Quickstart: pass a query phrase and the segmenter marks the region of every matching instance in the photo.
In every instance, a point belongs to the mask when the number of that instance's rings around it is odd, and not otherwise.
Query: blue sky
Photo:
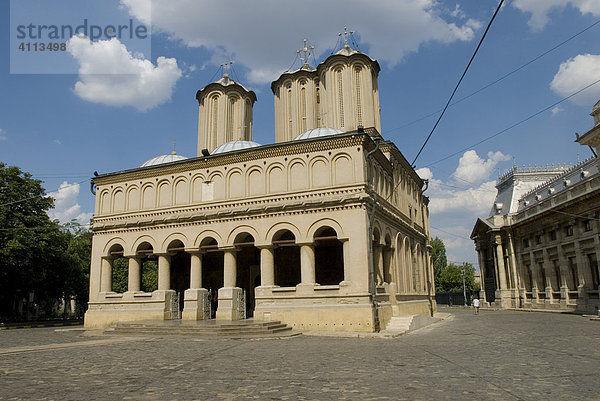
[[[44,181],[45,188],[57,198],[56,218],[86,220],[94,209],[88,181],[94,170],[103,173],[136,167],[153,156],[169,153],[175,139],[178,154],[195,157],[197,139],[197,90],[209,83],[223,61],[234,60],[234,78],[256,92],[259,99],[254,108],[254,140],[264,144],[274,142],[273,99],[269,83],[290,66],[305,36],[316,46],[315,57],[318,63],[330,54],[345,24],[352,30],[361,50],[378,59],[382,67],[379,80],[383,137],[393,140],[411,162],[438,115],[418,120],[442,108],[460,76],[498,2],[494,0],[462,1],[429,0],[317,1],[233,0],[229,2],[153,0],[150,14],[149,0],[103,0],[102,8],[67,11],[68,0],[44,1],[46,9],[36,8],[35,18],[46,24],[72,18],[75,24],[84,16],[105,21],[132,19],[152,25],[151,51],[124,40],[91,44],[76,37],[62,59],[73,68],[72,74],[11,74],[10,1],[2,0],[0,6],[4,35],[0,35],[0,94],[0,161],[19,167]],[[416,165],[422,175],[433,179],[430,189],[432,234],[445,240],[450,260],[476,262],[474,247],[468,237],[477,216],[488,214],[495,193],[494,184],[499,171],[504,172],[514,164],[570,164],[590,156],[590,151],[574,142],[575,132],[584,133],[592,126],[591,108],[600,98],[600,84],[478,146],[474,144],[565,98],[600,77],[600,23],[502,81],[449,108]],[[454,100],[462,99],[600,20],[600,0],[513,0],[504,5]],[[39,68],[50,66],[32,58]],[[456,152],[460,153],[443,161],[438,161]],[[128,55],[131,50],[145,54]]]

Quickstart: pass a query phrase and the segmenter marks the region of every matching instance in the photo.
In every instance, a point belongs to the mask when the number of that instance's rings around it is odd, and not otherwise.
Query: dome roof
[[[214,149],[211,153],[211,155],[220,154],[235,151],[247,149],[261,146],[260,144],[252,141],[245,141],[237,140],[235,141],[231,141],[221,145]]]
[[[293,140],[302,140],[315,138],[329,136],[339,134],[345,132],[338,129],[323,127],[311,129],[296,136]]]
[[[175,154],[170,154],[166,155],[163,155],[157,156],[148,160],[141,165],[140,167],[146,167],[151,166],[178,161],[188,159],[187,157]]]

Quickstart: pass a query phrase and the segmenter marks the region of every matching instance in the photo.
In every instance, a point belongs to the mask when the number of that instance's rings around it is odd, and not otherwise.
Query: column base
[[[239,320],[245,318],[241,312],[241,308],[245,309],[245,305],[240,305],[240,298],[243,290],[238,287],[223,287],[218,290],[218,307],[216,313],[216,320],[229,320],[227,321]]]
[[[191,289],[185,290],[184,297],[184,309],[182,313],[182,320],[206,320],[210,319],[210,303],[208,295],[208,290],[203,288],[195,288]]]

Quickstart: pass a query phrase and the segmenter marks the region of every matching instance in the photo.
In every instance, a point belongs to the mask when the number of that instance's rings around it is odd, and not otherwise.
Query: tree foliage
[[[53,199],[46,196],[40,181],[33,179],[29,173],[23,172],[17,167],[0,163],[0,320],[14,320],[20,318],[31,318],[27,312],[35,311],[50,315],[54,312],[59,301],[73,297],[84,307],[87,300],[87,285],[91,245],[91,233],[74,223],[62,227],[55,221],[51,221],[46,212],[53,206]],[[24,299],[26,307],[22,308]]]
[[[459,292],[463,291],[463,271],[464,273],[464,288],[467,290],[477,290],[478,286],[476,285],[474,276],[475,272],[475,267],[470,263],[466,262],[461,265],[457,265],[452,263],[447,266],[440,272],[439,279],[439,286],[435,291],[442,292]]]
[[[434,272],[435,287],[437,292],[439,285],[439,277],[442,270],[447,267],[446,249],[444,244],[440,238],[436,237],[431,241],[432,250],[431,248],[431,253]]]

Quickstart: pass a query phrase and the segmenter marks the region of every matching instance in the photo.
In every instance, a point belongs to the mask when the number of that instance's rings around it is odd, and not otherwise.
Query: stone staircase
[[[159,336],[172,335],[217,338],[239,339],[244,338],[274,338],[295,336],[302,333],[293,330],[286,325],[278,321],[255,321],[252,319],[232,321],[219,321],[215,320],[197,321],[174,320],[156,321],[120,322],[106,329],[103,333],[114,335],[152,335]]]
[[[381,332],[386,334],[395,335],[394,336],[403,334],[407,332],[411,329],[411,325],[413,321],[414,315],[402,315],[398,316],[393,316],[388,323],[385,329]]]

